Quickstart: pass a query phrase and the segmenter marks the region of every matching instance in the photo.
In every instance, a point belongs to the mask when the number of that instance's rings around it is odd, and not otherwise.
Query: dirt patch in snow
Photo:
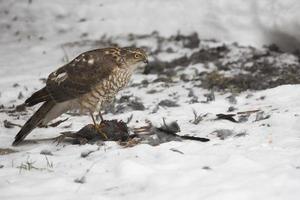
[[[289,54],[283,52],[277,47],[271,46],[259,49],[247,46],[241,46],[235,43],[230,44],[226,44],[213,40],[201,40],[196,33],[185,35],[178,33],[174,36],[166,37],[161,36],[157,31],[147,35],[138,35],[130,34],[126,36],[114,37],[108,37],[104,36],[98,40],[85,40],[64,44],[65,49],[78,48],[84,49],[91,48],[100,48],[110,46],[122,46],[126,45],[143,47],[149,52],[150,58],[150,63],[139,73],[146,74],[155,74],[159,77],[154,81],[159,82],[189,81],[193,82],[194,86],[221,91],[241,92],[247,90],[261,90],[274,87],[285,84],[300,84],[300,70],[299,59],[297,55]],[[167,59],[165,55],[175,55],[171,58]],[[194,71],[187,73],[189,68],[193,68]],[[148,43],[142,41],[152,41]]]

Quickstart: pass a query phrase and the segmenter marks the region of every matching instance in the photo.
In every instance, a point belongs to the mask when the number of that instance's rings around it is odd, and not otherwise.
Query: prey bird
[[[38,126],[45,125],[62,114],[70,110],[78,109],[82,112],[87,112],[91,114],[94,124],[96,125],[93,115],[94,112],[99,112],[102,120],[101,109],[105,104],[111,102],[114,98],[117,92],[127,85],[135,68],[142,63],[148,63],[146,52],[142,48],[126,47],[122,48],[115,47],[111,48],[107,48],[92,50],[81,54],[67,64],[59,68],[50,74],[46,82],[46,86],[36,92],[25,101],[25,105],[30,107],[43,102],[41,106],[23,126],[16,136],[13,145],[19,145],[31,131]]]

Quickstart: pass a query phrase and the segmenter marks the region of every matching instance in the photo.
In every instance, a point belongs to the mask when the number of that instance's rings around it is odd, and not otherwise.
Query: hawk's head
[[[135,65],[143,62],[144,63],[148,63],[148,59],[146,53],[143,49],[139,48],[129,47],[123,47],[125,48],[121,48],[121,52],[120,53],[123,60],[124,61],[125,61],[128,66]]]

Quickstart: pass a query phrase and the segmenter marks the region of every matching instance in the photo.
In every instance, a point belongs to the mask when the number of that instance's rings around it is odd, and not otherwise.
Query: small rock
[[[271,127],[271,125],[270,124],[266,124],[264,123],[259,126]]]
[[[151,112],[152,113],[154,114],[155,112],[156,114],[159,109],[159,107],[160,106],[156,105]]]
[[[18,99],[23,99],[24,97],[25,96],[21,93],[23,92],[19,92],[18,97]]]
[[[117,105],[115,107],[111,108],[107,107],[107,110],[108,108],[110,112],[115,113],[124,113],[125,111],[132,110],[144,110],[146,109],[144,105],[141,101],[140,98],[132,96],[133,95],[124,95],[118,100],[117,101]]]
[[[198,97],[195,95],[193,89],[189,88],[191,89],[188,89],[189,93],[188,91],[188,97],[190,97],[191,98],[189,102],[190,104],[199,103]]]
[[[96,152],[93,150],[88,150],[81,152],[81,157],[84,158],[88,157],[91,153]]]
[[[40,154],[45,155],[53,156],[51,155],[53,155],[51,151],[46,149],[45,149],[41,151]]]
[[[78,183],[82,184],[86,183],[86,179],[85,176],[80,177],[82,178],[77,178],[73,181],[76,183]]]
[[[129,106],[134,110],[145,110],[145,107],[142,102],[140,102],[136,100],[137,101],[132,101],[127,105]]]
[[[267,97],[263,96],[262,96],[258,99],[263,100]]]
[[[240,123],[247,122],[250,115],[248,114],[244,114],[246,115],[239,115],[238,122]]]
[[[14,150],[9,148],[0,148],[0,155],[5,155],[17,152],[17,151]]]
[[[20,86],[18,83],[14,83],[13,86],[15,88]]]
[[[88,20],[86,18],[82,18],[78,21],[80,22],[84,22]]]
[[[174,53],[175,51],[170,47],[169,46],[166,50],[167,53]]]
[[[188,89],[189,93],[188,91],[188,97],[195,97],[196,96],[193,89],[191,88]]]
[[[14,128],[14,125],[10,122],[8,120],[4,120],[3,123],[5,128]]]
[[[233,137],[243,137],[247,135],[247,133],[245,132],[241,132],[237,134]]]
[[[142,80],[141,82],[141,86],[142,85],[145,87],[147,87],[149,84],[148,80],[144,79],[146,80]]]
[[[281,52],[280,48],[275,44],[271,44],[265,47],[267,48],[271,51],[277,52]]]
[[[227,111],[228,112],[232,112],[236,110],[236,108],[232,106],[230,106]]]
[[[222,140],[226,139],[231,136],[235,134],[232,130],[226,129],[218,129],[220,130],[216,130],[212,133],[216,133],[217,134],[216,136],[220,138]]]
[[[21,105],[17,105],[15,109],[15,111],[20,112],[26,111],[26,107],[25,104],[19,104]]]
[[[254,96],[252,95],[254,94],[247,94],[245,98],[248,99]]]
[[[229,101],[230,104],[236,104],[237,103],[236,96],[232,94],[229,96],[225,98]]]
[[[193,78],[193,76],[188,74],[181,74],[180,77],[181,80],[185,82],[188,82],[192,80]]]
[[[83,38],[88,36],[88,33],[84,32],[85,33],[82,33],[80,37]]]
[[[204,94],[204,95],[206,98],[206,102],[215,101],[215,95],[213,90],[211,90],[211,92],[207,94]]]
[[[147,93],[148,94],[153,94],[159,92],[155,89],[150,89],[152,90],[148,90]]]
[[[200,47],[199,46],[200,40],[197,33],[193,33],[190,35],[184,36],[186,35],[181,35],[180,33],[176,35],[174,39],[176,40],[174,41],[182,41],[183,45],[183,47],[192,49]]]
[[[264,111],[260,111],[262,112],[258,112],[256,115],[256,117],[255,121],[259,121],[264,120],[270,118],[270,115],[266,115]]]
[[[212,169],[208,166],[203,166],[202,169],[206,170],[210,170]]]
[[[169,100],[163,100],[158,103],[159,106],[172,107],[178,107],[179,106],[175,101]]]

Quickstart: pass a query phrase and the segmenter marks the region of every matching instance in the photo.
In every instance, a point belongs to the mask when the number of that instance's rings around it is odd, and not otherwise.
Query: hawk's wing
[[[77,98],[84,94],[90,92],[93,86],[94,86],[102,80],[106,79],[113,71],[114,67],[118,67],[111,56],[107,55],[102,50],[95,50],[84,53],[80,55],[69,63],[50,74],[47,80],[45,87],[35,93],[29,98],[25,102],[29,107],[43,101],[52,100],[56,102],[61,102]]]

